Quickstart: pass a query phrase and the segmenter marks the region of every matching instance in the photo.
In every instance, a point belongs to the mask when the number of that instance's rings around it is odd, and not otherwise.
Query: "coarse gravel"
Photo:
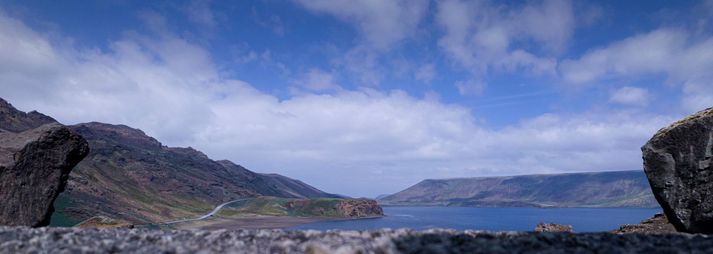
[[[389,229],[365,231],[294,231],[272,230],[163,230],[139,228],[131,229],[34,228],[22,227],[0,227],[0,253],[713,253],[713,240],[706,235],[673,233],[668,234],[555,233],[515,232],[496,232],[441,230],[418,231],[406,229]]]

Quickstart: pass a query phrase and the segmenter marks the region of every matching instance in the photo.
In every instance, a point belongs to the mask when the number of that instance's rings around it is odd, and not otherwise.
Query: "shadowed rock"
[[[50,218],[53,211],[53,204],[59,193],[63,191],[72,168],[84,158],[89,150],[87,142],[80,136],[55,121],[49,117],[36,112],[26,113],[17,110],[8,103],[0,98],[0,199],[3,203],[0,207],[0,225],[44,226],[49,224]]]
[[[713,233],[713,177],[711,163],[713,156],[713,107],[699,112],[658,131],[642,148],[645,170],[655,197],[663,209],[666,216],[678,231],[697,233]]]
[[[397,230],[347,231],[340,230],[328,231],[234,230],[174,230],[118,229],[106,230],[71,228],[28,228],[0,227],[0,253],[52,253],[56,252],[71,253],[342,253],[346,254],[359,253],[546,253],[713,253],[713,245],[709,236],[678,233],[670,234],[626,234],[592,233],[577,234],[565,233],[522,233],[438,230],[418,231],[401,229]]]

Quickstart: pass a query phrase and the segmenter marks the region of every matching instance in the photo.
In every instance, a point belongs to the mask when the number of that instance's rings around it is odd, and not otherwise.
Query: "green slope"
[[[58,206],[57,213],[58,222],[52,224],[57,226],[60,221],[81,221],[96,216],[104,216],[136,223],[149,223],[189,217],[206,213],[221,203],[241,198],[265,195],[289,198],[314,198],[339,196],[323,192],[298,180],[272,174],[259,174],[228,161],[214,161],[195,149],[167,147],[155,139],[146,135],[140,130],[121,125],[114,125],[99,123],[86,123],[70,127],[88,140],[91,152],[71,173],[67,188],[61,196],[67,205]]]

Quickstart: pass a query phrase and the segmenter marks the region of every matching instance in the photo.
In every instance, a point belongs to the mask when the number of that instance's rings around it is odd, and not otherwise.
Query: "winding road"
[[[225,206],[232,203],[249,200],[254,198],[242,198],[244,199],[239,199],[226,202],[221,204],[217,206],[210,212],[202,216],[195,218],[178,220],[161,223],[164,224],[173,224],[182,222],[197,221],[206,219],[210,217],[211,217],[217,213]]]

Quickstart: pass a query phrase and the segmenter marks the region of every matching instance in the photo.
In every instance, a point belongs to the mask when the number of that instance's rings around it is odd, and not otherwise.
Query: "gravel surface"
[[[434,230],[421,232],[409,230],[343,231],[225,230],[208,231],[198,230],[186,230],[166,231],[143,229],[99,229],[0,227],[0,253],[713,253],[713,241],[705,235],[677,234],[624,234],[620,235],[607,233],[574,234],[566,233],[525,233]]]

